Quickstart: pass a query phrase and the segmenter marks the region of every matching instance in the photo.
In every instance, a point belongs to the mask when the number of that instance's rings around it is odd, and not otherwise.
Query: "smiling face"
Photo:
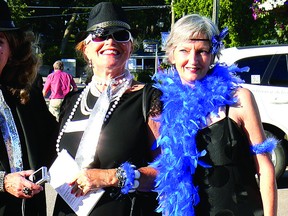
[[[10,56],[10,48],[6,37],[4,33],[2,32],[0,32],[0,76],[2,73],[3,69],[7,63],[8,60]]]
[[[213,56],[210,51],[211,48],[209,40],[200,40],[195,39],[185,42],[179,43],[175,48],[172,54],[171,59],[171,63],[174,64],[176,68],[183,83],[191,83],[195,81],[195,80],[199,80],[203,78],[208,73],[209,67],[213,61]]]
[[[95,74],[104,78],[112,78],[118,76],[124,72],[127,60],[128,60],[132,51],[132,41],[124,42],[116,42],[112,37],[108,37],[105,41],[99,42],[95,42],[91,41],[86,44],[84,52],[88,60],[92,62],[94,74]]]

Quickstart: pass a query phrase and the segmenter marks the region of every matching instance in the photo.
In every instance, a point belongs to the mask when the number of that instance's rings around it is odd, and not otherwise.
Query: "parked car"
[[[287,165],[288,139],[288,44],[286,45],[252,46],[244,47],[238,47],[228,48],[223,50],[219,62],[224,62],[229,65],[235,62],[239,67],[250,66],[250,71],[246,73],[239,73],[240,77],[245,80],[245,84],[242,85],[251,90],[254,95],[258,105],[264,129],[267,137],[272,136],[279,140],[277,147],[271,154],[272,160],[275,167],[277,180],[281,177],[285,171]]]

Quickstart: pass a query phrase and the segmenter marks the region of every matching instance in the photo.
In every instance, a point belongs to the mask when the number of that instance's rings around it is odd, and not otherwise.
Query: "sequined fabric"
[[[9,160],[10,168],[11,172],[15,172],[24,170],[23,169],[22,156],[20,141],[16,126],[10,109],[6,102],[5,101],[1,89],[0,92],[0,125],[3,138],[3,139],[5,143],[8,156]]]

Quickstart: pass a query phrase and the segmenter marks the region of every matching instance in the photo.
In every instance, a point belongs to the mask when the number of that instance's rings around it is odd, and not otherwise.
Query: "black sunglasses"
[[[121,30],[108,35],[102,36],[97,36],[97,34],[93,32],[91,33],[90,33],[92,37],[91,38],[92,41],[95,42],[102,42],[106,40],[111,37],[117,42],[129,42],[127,41],[132,40],[132,37],[130,32],[126,30]]]

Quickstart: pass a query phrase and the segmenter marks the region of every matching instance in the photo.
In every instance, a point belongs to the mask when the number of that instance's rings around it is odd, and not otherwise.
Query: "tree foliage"
[[[11,11],[12,19],[15,23],[19,25],[23,24],[23,19],[24,19],[30,16],[34,12],[32,11],[27,11],[27,4],[23,3],[23,1],[19,0],[7,0],[8,7],[9,7]]]
[[[81,31],[87,30],[86,29],[89,13],[93,6],[100,2],[99,0],[48,0],[44,1],[36,0],[8,0],[8,3],[12,11],[13,17],[16,23],[22,26],[27,24],[41,39],[40,44],[44,57],[44,63],[49,64],[53,63],[54,59],[65,58],[76,58],[74,49],[76,36]],[[138,30],[137,38],[140,48],[144,39],[160,39],[160,31],[168,31],[170,24],[170,15],[169,17],[170,8],[140,8],[142,6],[149,6],[164,5],[164,0],[146,0],[134,1],[130,0],[126,1],[120,0],[113,0],[113,2],[123,5],[131,27]],[[166,25],[162,28],[157,27],[157,21],[162,18]],[[131,6],[138,6],[139,8],[135,7],[131,10]]]
[[[271,20],[274,24],[274,29],[276,33],[277,40],[281,43],[287,43],[288,41],[288,20],[287,16],[288,12],[288,0],[254,0],[254,1],[251,8],[253,12],[253,16],[255,20],[264,19],[270,18]]]
[[[45,64],[52,64],[55,59],[64,58],[76,58],[74,49],[75,43],[75,38],[79,32],[85,30],[90,10],[93,6],[102,1],[96,0],[47,0],[43,1],[37,0],[8,0],[8,4],[11,8],[13,19],[18,26],[29,26],[39,37],[39,45],[43,53]],[[225,40],[225,46],[253,45],[270,42],[274,39],[278,37],[274,29],[274,24],[276,13],[271,16],[266,16],[261,19],[254,20],[252,14],[251,6],[253,0],[241,0],[236,1],[226,0],[220,0],[219,23],[220,30],[227,26],[229,27],[229,35]],[[138,41],[140,48],[144,39],[156,39],[160,40],[160,32],[170,30],[171,20],[171,0],[113,0],[113,2],[123,5],[127,15],[131,27],[138,30],[136,41]],[[176,20],[185,14],[192,13],[197,13],[211,18],[213,9],[213,0],[173,0]],[[155,6],[157,5],[166,5],[166,8],[140,8],[140,6]],[[156,23],[161,19],[166,24],[161,29]],[[138,10],[130,8],[132,6],[139,6]],[[285,18],[287,23],[287,12]]]
[[[270,43],[274,39],[276,35],[274,29],[273,22],[271,22],[271,17],[267,17],[264,19],[254,21],[252,14],[251,5],[252,5],[251,0],[232,1],[230,0],[220,0],[219,19],[219,24],[218,26],[220,30],[227,26],[228,26],[229,30],[229,36],[225,39],[225,43],[227,47],[235,46],[254,45],[265,43]],[[184,14],[195,13],[212,18],[213,6],[213,0],[173,0],[174,4],[174,9],[176,18],[180,18]],[[171,4],[171,0],[166,0],[166,4]]]

